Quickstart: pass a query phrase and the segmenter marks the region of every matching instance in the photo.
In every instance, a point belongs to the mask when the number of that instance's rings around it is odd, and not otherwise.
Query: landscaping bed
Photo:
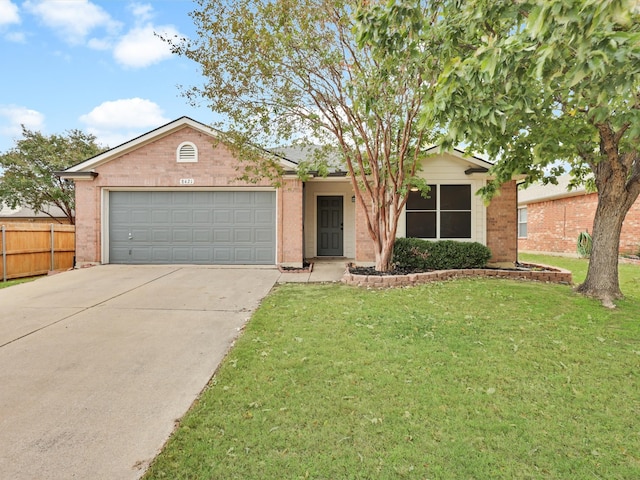
[[[372,267],[349,266],[343,277],[342,282],[350,285],[376,287],[406,286],[439,281],[470,277],[488,277],[538,281],[572,285],[572,275],[570,271],[560,268],[541,264],[525,263],[520,263],[512,268],[496,268],[492,267],[478,268],[422,271],[414,269],[395,269],[389,272],[378,272]]]

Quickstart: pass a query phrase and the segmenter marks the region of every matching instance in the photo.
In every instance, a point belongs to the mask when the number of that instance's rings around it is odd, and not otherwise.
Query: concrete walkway
[[[340,282],[346,270],[346,265],[349,260],[343,259],[312,259],[313,267],[310,272],[302,272],[298,273],[288,272],[283,272],[278,279],[278,283],[313,283],[336,282]]]
[[[163,266],[126,266],[108,265],[63,273],[0,290],[0,479],[111,479],[126,480],[139,478],[173,431],[176,421],[182,417],[207,383],[251,314],[281,275],[275,268],[257,269]]]

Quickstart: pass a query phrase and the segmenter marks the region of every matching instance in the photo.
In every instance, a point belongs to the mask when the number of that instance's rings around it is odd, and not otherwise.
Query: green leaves
[[[54,134],[48,137],[38,132],[31,131],[23,127],[23,138],[17,141],[15,147],[0,156],[0,167],[5,170],[0,180],[0,200],[11,207],[24,206],[39,212],[51,205],[59,207],[73,224],[73,213],[75,197],[73,183],[62,180],[53,174],[98,154],[105,149],[95,143],[96,139],[93,135],[84,133],[78,130],[72,130],[63,135]]]

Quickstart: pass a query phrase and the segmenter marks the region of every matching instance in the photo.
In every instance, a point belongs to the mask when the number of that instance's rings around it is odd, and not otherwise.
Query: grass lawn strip
[[[486,279],[468,279],[401,289],[367,290],[340,285],[282,285],[266,298],[221,368],[144,478],[199,479],[309,478],[322,479],[409,478],[596,478],[619,479],[636,478],[640,469],[640,384],[640,267],[621,264],[622,289],[628,296],[615,311],[602,308],[599,303],[575,294],[568,286]],[[529,256],[525,260],[556,265],[573,270],[576,281],[583,280],[586,261]]]

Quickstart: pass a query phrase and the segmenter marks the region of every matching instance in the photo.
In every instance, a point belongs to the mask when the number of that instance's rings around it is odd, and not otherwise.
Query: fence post
[[[53,271],[55,270],[55,249],[54,228],[54,224],[52,223],[50,224],[51,250],[51,261],[50,266],[51,266],[50,270]]]
[[[7,282],[7,274],[6,251],[6,229],[5,225],[2,225],[1,229],[2,239],[2,255],[3,277],[3,282]]]

